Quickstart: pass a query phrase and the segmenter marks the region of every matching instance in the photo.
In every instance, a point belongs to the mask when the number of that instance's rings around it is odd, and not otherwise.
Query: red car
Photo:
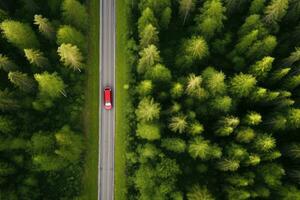
[[[107,110],[111,110],[112,108],[112,91],[110,87],[105,87],[104,92],[104,108]]]

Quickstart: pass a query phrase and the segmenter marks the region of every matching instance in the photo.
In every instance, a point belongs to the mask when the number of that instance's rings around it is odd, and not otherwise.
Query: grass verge
[[[87,200],[96,200],[98,195],[98,143],[99,139],[98,135],[99,111],[98,113],[99,107],[99,19],[99,12],[100,0],[88,0],[89,22],[88,44],[89,44],[88,52],[87,67],[87,76],[85,96],[85,101],[84,122],[86,141],[87,151],[85,161],[85,168],[83,178],[83,198]]]
[[[124,0],[116,0],[116,91],[116,122],[115,145],[115,200],[126,200],[127,189],[126,182],[126,159],[125,155],[127,144],[127,137],[129,130],[129,122],[127,117],[128,111],[130,108],[130,100],[128,92],[124,87],[124,85],[128,84],[130,79],[130,67],[127,60],[127,54],[126,49],[128,38],[128,32],[129,28],[128,19],[128,8]]]

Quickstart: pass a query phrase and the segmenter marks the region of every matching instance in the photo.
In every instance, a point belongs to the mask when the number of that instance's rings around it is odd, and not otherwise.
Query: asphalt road
[[[115,118],[114,99],[113,97],[113,107],[111,111],[104,110],[103,105],[103,93],[104,87],[108,86],[112,88],[113,96],[114,97],[115,89],[115,0],[101,0],[100,7],[100,24],[100,85],[100,98],[101,100],[99,113],[101,122],[99,131],[99,150],[100,156],[99,154],[98,196],[98,200],[114,200],[114,142],[115,122]]]

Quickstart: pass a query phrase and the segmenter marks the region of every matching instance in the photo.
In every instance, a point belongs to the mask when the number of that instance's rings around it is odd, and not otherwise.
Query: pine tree
[[[236,140],[239,142],[243,143],[247,143],[251,142],[254,138],[255,137],[255,133],[253,129],[246,127],[239,129],[236,134]]]
[[[83,61],[83,57],[78,47],[71,44],[61,44],[57,51],[60,57],[61,62],[63,62],[64,66],[72,68],[74,70],[78,70],[80,73],[81,71],[81,70],[84,66]]]
[[[255,30],[257,30],[260,37],[267,35],[268,32],[263,23],[261,19],[260,15],[254,14],[249,16],[248,16],[245,20],[244,24],[240,27],[238,34],[242,37],[250,33]]]
[[[269,24],[274,24],[281,21],[281,20],[285,15],[287,11],[289,1],[287,0],[272,0],[270,4],[266,7],[265,12],[265,16],[264,20]]]
[[[243,97],[247,97],[253,90],[255,86],[257,81],[256,80],[252,75],[240,73],[235,75],[230,82],[230,86],[229,89],[231,93],[235,96],[240,98]]]
[[[288,110],[287,115],[287,123],[288,127],[292,129],[296,129],[300,128],[300,109],[292,108]]]
[[[31,48],[37,48],[39,47],[39,43],[35,34],[29,25],[16,21],[10,20],[6,20],[1,23],[0,28],[2,29],[4,37],[11,43],[20,49]]]
[[[65,22],[68,24],[74,25],[77,28],[83,30],[81,31],[85,31],[88,24],[88,14],[86,8],[86,7],[76,0],[63,0],[62,7],[62,14],[64,22]]]
[[[195,122],[193,122],[190,126],[188,130],[188,133],[192,135],[196,135],[201,134],[204,130],[204,128],[202,124],[197,121]]]
[[[153,98],[148,97],[144,97],[139,103],[139,104],[136,111],[137,119],[144,122],[152,121],[159,118],[160,111],[161,109],[159,103],[156,103]]]
[[[267,185],[271,187],[276,187],[281,185],[281,179],[284,174],[285,174],[285,170],[279,164],[273,163],[270,163],[263,165],[258,168],[258,173]]]
[[[35,153],[33,154],[49,153],[53,152],[53,151],[55,147],[55,137],[54,139],[53,135],[49,135],[45,133],[41,132],[39,132],[34,134],[33,134],[31,138],[30,145],[30,150]]]
[[[187,117],[183,115],[179,115],[177,116],[173,116],[171,119],[170,124],[169,122],[169,127],[173,132],[177,132],[181,134],[182,133],[187,129],[188,124],[186,120],[187,120]]]
[[[210,67],[208,67],[202,72],[202,76],[204,80],[205,87],[212,96],[224,94],[226,90],[225,77],[224,73],[216,71],[214,68]]]
[[[33,79],[29,77],[28,76],[27,74],[16,71],[14,72],[9,72],[8,77],[9,80],[22,91],[27,92],[32,92],[35,88],[36,87],[35,83]]]
[[[205,140],[201,137],[199,136],[190,141],[188,148],[188,151],[191,157],[195,159],[198,158],[203,159],[201,160],[206,160],[210,159],[219,158],[222,156],[222,149],[216,145],[215,144],[211,144],[210,141],[206,140]]]
[[[266,152],[271,150],[276,147],[276,141],[271,135],[265,134],[259,134],[256,138],[254,142],[254,146],[256,150],[262,152]]]
[[[236,160],[231,159],[227,159],[227,158],[225,159],[220,160],[222,161],[217,162],[217,169],[219,169],[221,171],[236,171],[240,166],[240,162]]]
[[[145,78],[153,81],[154,82],[166,83],[170,82],[172,77],[171,78],[171,73],[169,69],[164,66],[160,64],[156,64],[156,65],[150,68],[145,74]]]
[[[196,1],[194,0],[179,0],[179,12],[181,16],[182,18],[183,16],[183,24],[185,24],[187,18],[190,13],[195,9],[195,5]]]
[[[275,58],[267,56],[269,57],[264,57],[262,60],[258,61],[253,65],[251,65],[249,69],[249,73],[256,77],[259,80],[263,80],[266,76],[267,78],[268,73],[272,68],[272,64]]]
[[[217,33],[221,31],[223,27],[223,22],[226,18],[224,14],[226,9],[223,6],[221,1],[219,0],[213,0],[209,1],[206,1],[201,9],[201,14],[197,16],[196,17],[195,19],[197,27],[196,26],[197,31],[201,33],[206,39],[210,39],[211,38]]]
[[[243,121],[244,123],[250,126],[254,126],[260,124],[262,121],[262,117],[259,113],[255,112],[248,112],[244,118]]]
[[[154,145],[150,143],[145,143],[147,144],[142,145],[137,148],[137,150],[139,153],[139,160],[141,163],[145,163],[152,160],[155,160],[160,153],[161,155],[161,151]]]
[[[20,106],[17,101],[13,96],[12,93],[11,93],[7,90],[0,90],[0,110],[5,111],[14,110],[20,107]]]
[[[249,33],[240,38],[239,42],[236,45],[234,50],[235,51],[239,54],[243,54],[250,48],[253,43],[257,40],[259,31],[256,29],[254,30],[253,30]],[[232,52],[234,53],[236,52]]]
[[[137,87],[137,92],[138,92],[140,96],[147,96],[151,94],[153,89],[153,85],[151,80],[143,80],[142,83],[141,81]]]
[[[8,57],[2,54],[0,54],[0,69],[1,69],[7,72],[16,70],[17,68],[16,64],[11,61]]]
[[[141,48],[145,48],[150,45],[153,44],[153,45],[157,45],[159,40],[158,36],[158,32],[156,28],[151,24],[147,24],[140,34],[140,46]]]
[[[178,82],[176,83],[174,83],[170,92],[172,97],[174,98],[178,98],[182,96],[184,91],[184,88],[182,84]]]
[[[222,117],[217,123],[217,127],[215,133],[219,136],[229,136],[232,132],[233,134],[234,129],[237,127],[240,122],[240,121],[237,117],[231,116],[225,116],[227,117]]]
[[[160,22],[159,23],[161,28],[166,29],[167,29],[170,23],[172,15],[172,11],[170,7],[166,7],[161,14],[160,18]]]
[[[142,11],[142,12],[141,16],[138,21],[138,31],[141,36],[142,33],[144,29],[145,31],[146,26],[148,26],[150,24],[154,26],[154,27],[158,27],[158,23],[157,20],[154,15],[153,11],[148,7],[146,8]]]
[[[277,40],[275,36],[271,35],[267,35],[263,40],[256,41],[249,49],[246,53],[246,57],[252,60],[257,59],[261,59],[265,56],[267,56],[272,53],[275,48],[277,45]]]
[[[170,151],[177,153],[182,153],[184,152],[186,148],[186,145],[185,141],[179,138],[165,138],[167,139],[163,139],[161,143],[161,146],[165,148]]]
[[[31,64],[38,67],[49,67],[49,61],[40,50],[28,49],[24,49],[25,56],[26,58],[29,62]]]
[[[62,25],[58,30],[56,36],[58,45],[67,44],[69,43],[70,44],[77,46],[82,52],[86,52],[87,47],[86,46],[86,40],[83,34],[82,33],[71,26],[67,25]]]
[[[45,18],[41,15],[35,15],[34,18],[34,24],[37,25],[40,32],[43,36],[50,40],[53,40],[55,36],[55,30],[53,26],[50,21],[46,18]]]
[[[160,132],[160,128],[158,124],[144,123],[140,123],[137,125],[137,129],[136,132],[138,136],[144,139],[146,139],[150,141],[152,141],[160,139],[161,135]]]
[[[251,3],[250,9],[249,10],[250,14],[261,14],[263,11],[265,7],[266,0],[253,0]]]
[[[218,112],[227,113],[231,110],[232,106],[232,99],[228,96],[219,96],[215,98],[211,101],[211,107],[213,110],[214,111]]]
[[[65,90],[64,92],[65,86],[65,85],[62,79],[55,73],[50,74],[47,72],[45,72],[41,74],[34,74],[35,81],[36,79],[37,83],[38,81],[39,95],[44,98],[49,98],[53,99],[58,97],[61,95],[65,95]]]
[[[156,46],[153,45],[149,45],[149,46],[145,48],[139,53],[140,57],[139,62],[138,60],[138,65],[137,70],[139,74],[145,73],[149,68],[153,66],[161,60],[160,57],[159,52]]]
[[[299,61],[300,61],[300,48],[298,47],[296,47],[294,52],[291,53],[290,56],[283,60],[285,66],[291,66],[295,63]]]
[[[0,128],[1,132],[5,134],[9,134],[14,132],[16,128],[16,124],[14,122],[10,117],[6,116],[0,116]]]
[[[300,84],[300,75],[292,75],[294,76],[289,76],[283,83],[283,88],[288,90],[292,90],[299,86]]]
[[[268,82],[270,82],[270,84],[273,84],[279,81],[283,78],[290,72],[291,68],[280,68],[282,69],[278,69],[274,71],[270,74]]]
[[[215,199],[211,193],[209,191],[206,186],[202,186],[202,187],[198,185],[194,185],[191,189],[187,194],[187,199],[190,200],[215,200]]]

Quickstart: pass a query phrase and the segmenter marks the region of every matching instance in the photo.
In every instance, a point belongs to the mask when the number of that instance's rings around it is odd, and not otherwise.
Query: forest
[[[242,200],[247,199],[300,200],[300,134],[300,1],[294,0],[127,0],[130,27],[127,51],[133,79],[128,86],[134,109],[129,111],[130,127],[126,157],[127,189],[127,199],[134,200]]]
[[[57,200],[80,199],[82,185],[81,180],[83,172],[85,145],[82,121],[82,112],[84,103],[85,63],[85,57],[87,53],[87,44],[85,39],[88,23],[88,14],[84,1],[70,0],[49,0],[45,1],[33,0],[8,0],[0,1],[0,86],[0,200]]]

